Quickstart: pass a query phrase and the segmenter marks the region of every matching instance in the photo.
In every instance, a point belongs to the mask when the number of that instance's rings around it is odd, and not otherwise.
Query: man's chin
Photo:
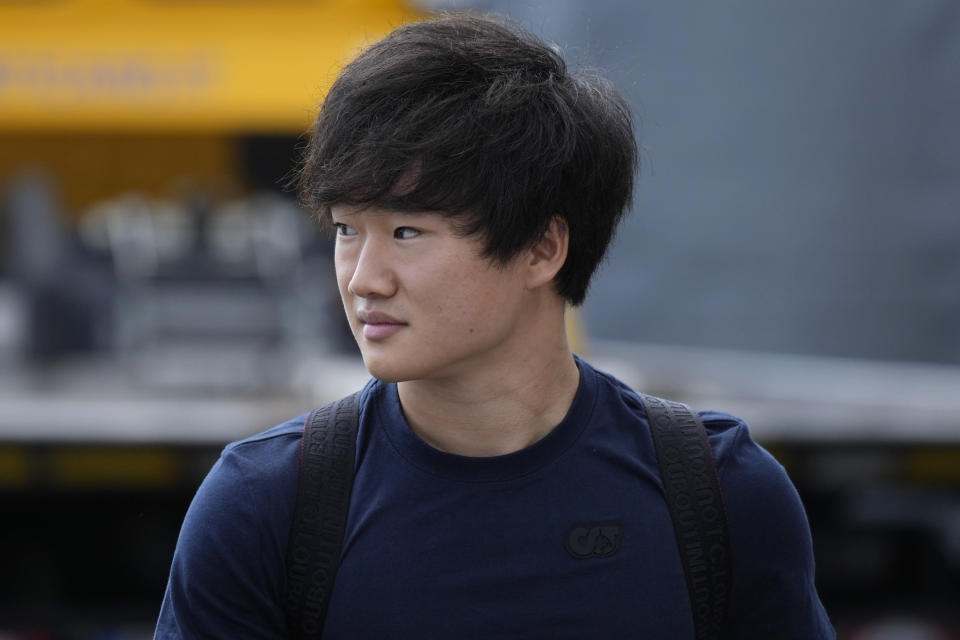
[[[373,358],[363,355],[364,364],[371,376],[385,382],[401,382],[412,379],[411,371],[405,367],[396,365],[395,363],[385,362],[379,358]]]

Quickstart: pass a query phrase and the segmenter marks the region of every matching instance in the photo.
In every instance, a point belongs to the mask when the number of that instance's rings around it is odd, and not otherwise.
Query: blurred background
[[[511,15],[562,48],[573,66],[599,67],[634,104],[643,164],[633,212],[572,326],[578,351],[642,390],[741,415],[790,473],[807,506],[816,547],[819,591],[842,638],[959,638],[960,567],[960,5],[952,0],[826,3],[575,0],[277,0],[273,2],[200,0],[0,1],[0,638],[150,638],[179,525],[190,498],[225,442],[245,437],[359,387],[367,379],[343,320],[332,277],[331,246],[284,187],[316,105],[341,65],[360,47],[405,21],[439,10],[476,9]]]

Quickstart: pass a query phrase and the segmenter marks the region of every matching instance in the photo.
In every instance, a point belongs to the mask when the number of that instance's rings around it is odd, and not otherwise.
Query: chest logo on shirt
[[[575,524],[567,533],[565,539],[565,545],[568,552],[574,557],[580,559],[609,557],[616,553],[619,548],[622,537],[623,528],[621,524],[615,523],[599,523],[597,524]]]

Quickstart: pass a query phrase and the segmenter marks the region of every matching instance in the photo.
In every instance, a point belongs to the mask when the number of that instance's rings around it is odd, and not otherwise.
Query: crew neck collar
[[[508,454],[488,457],[470,457],[444,452],[426,443],[410,427],[402,411],[396,383],[377,382],[371,401],[375,405],[379,426],[399,455],[412,465],[427,473],[467,482],[494,482],[514,479],[533,473],[554,461],[572,446],[588,423],[594,408],[596,393],[596,372],[578,357],[574,356],[580,375],[578,387],[573,401],[564,419],[545,436],[530,446]]]

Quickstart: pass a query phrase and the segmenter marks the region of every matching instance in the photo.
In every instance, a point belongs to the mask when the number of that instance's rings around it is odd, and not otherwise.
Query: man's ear
[[[551,221],[547,230],[530,249],[528,253],[527,269],[528,275],[527,282],[528,288],[535,288],[551,282],[564,264],[568,253],[569,243],[569,230],[567,224],[559,217],[554,217]]]

